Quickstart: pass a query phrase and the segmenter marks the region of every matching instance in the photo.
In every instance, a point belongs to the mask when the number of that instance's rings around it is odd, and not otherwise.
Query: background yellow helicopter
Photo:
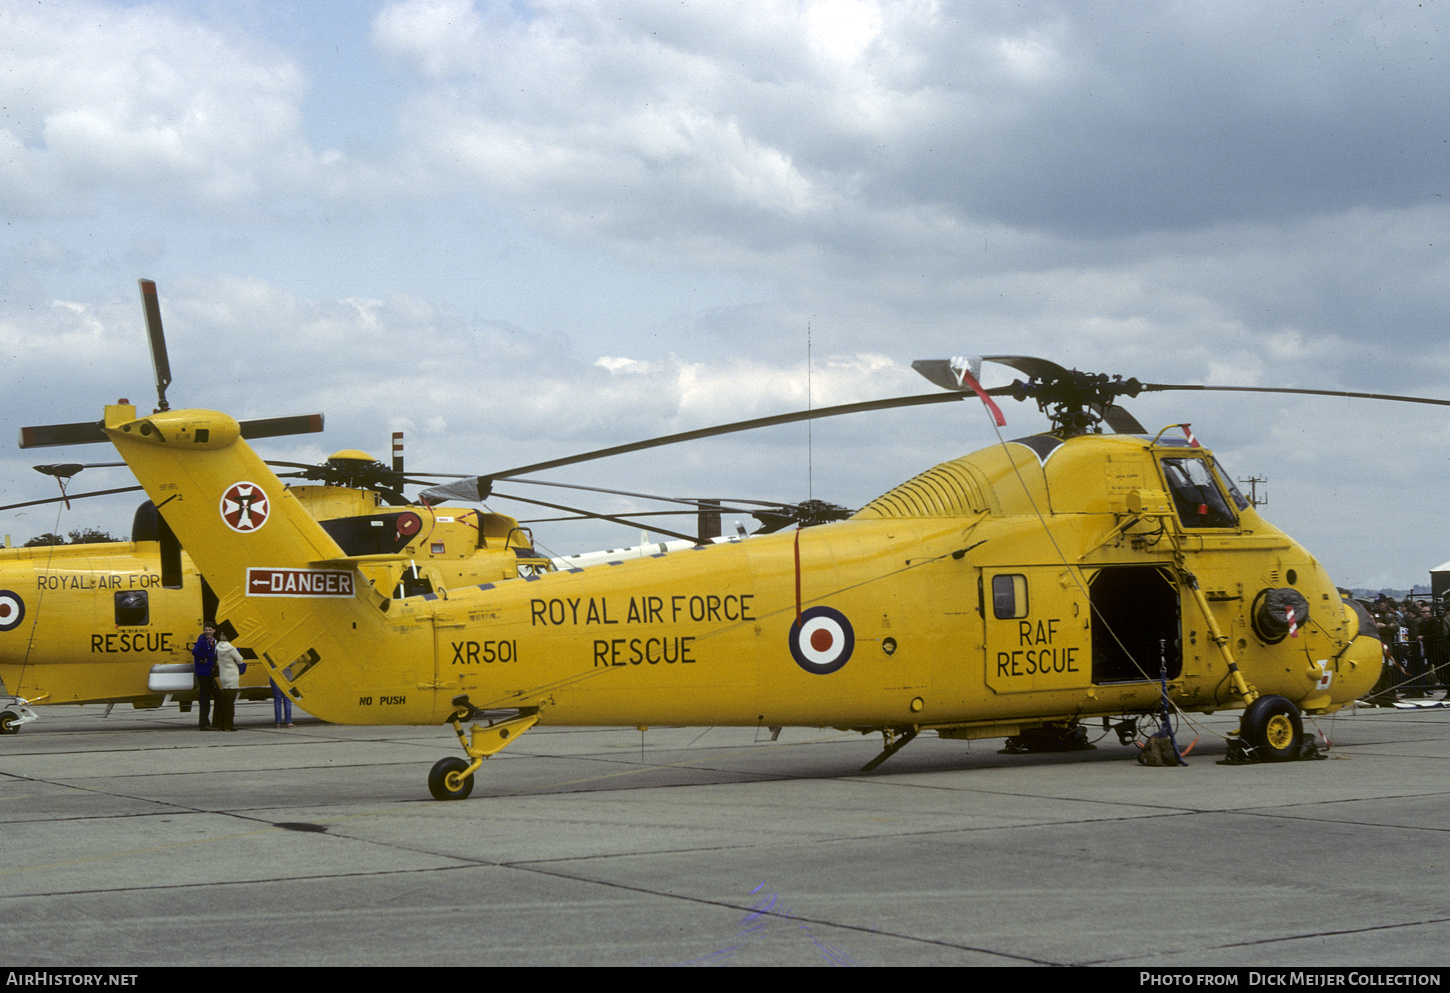
[[[225,634],[236,635],[216,613],[216,597],[149,500],[136,511],[130,541],[0,549],[0,734],[9,734],[37,717],[30,704],[128,703],[138,708],[155,708],[171,698],[187,710],[196,697],[190,648],[204,620],[221,620]],[[548,559],[533,550],[531,534],[512,517],[459,507],[413,505],[402,495],[404,484],[429,485],[404,473],[400,436],[395,434],[391,468],[360,451],[338,451],[321,466],[274,462],[310,484],[291,486],[289,492],[359,564],[358,568],[375,587],[400,597],[427,594],[436,588],[494,581],[549,569]],[[154,281],[139,281],[156,372],[159,410],[170,409],[164,393],[171,380]],[[96,422],[21,429],[22,449],[106,441]],[[123,464],[69,464],[36,467],[60,481],[62,496],[4,507],[0,510],[140,490],[139,485],[66,496],[66,483],[83,469]],[[245,422],[243,432],[250,439],[321,430],[321,415]],[[242,697],[258,699],[271,695],[264,668],[252,665],[243,677]],[[244,639],[236,644],[246,659],[256,657]]]
[[[216,588],[221,607],[277,682],[311,713],[340,724],[452,724],[467,758],[443,758],[429,774],[430,792],[440,800],[466,797],[481,762],[535,724],[829,726],[883,734],[884,749],[870,769],[925,730],[949,738],[1005,737],[1016,750],[1083,747],[1089,718],[1113,725],[1126,743],[1153,714],[1246,710],[1229,752],[1234,759],[1284,760],[1315,751],[1300,716],[1334,713],[1370,690],[1380,672],[1382,649],[1362,608],[1342,598],[1318,560],[1260,516],[1183,424],[1150,435],[1115,401],[1150,390],[1194,388],[1071,372],[1041,359],[998,356],[1031,378],[988,392],[977,386],[974,363],[958,360],[917,363],[922,372],[957,392],[882,402],[898,406],[980,394],[1033,398],[1052,420],[1051,430],[944,463],[890,490],[846,521],[674,554],[394,600],[356,580],[357,566],[250,449],[232,418],[211,411],[177,411],[139,417],[128,404],[106,408],[105,431]],[[264,494],[267,512],[244,530],[227,519],[227,498],[240,487]],[[296,576],[295,591],[258,597],[249,586],[259,574]],[[486,494],[496,474],[438,488],[437,495]],[[465,736],[461,723],[498,710],[506,716]],[[831,408],[786,417],[827,416]]]
[[[190,648],[204,621],[216,618],[217,598],[148,500],[137,511],[130,541],[0,549],[0,693],[20,699],[0,703],[0,734],[12,733],[35,716],[28,703],[60,704],[127,703],[139,709],[160,707],[170,699],[187,711],[196,697]],[[402,473],[380,466],[363,452],[337,452],[325,465],[290,474],[354,481],[289,487],[289,491],[358,561],[371,583],[398,596],[415,596],[443,587],[498,580],[550,569],[549,560],[534,550],[530,533],[512,517],[459,507],[388,504],[381,481],[367,485],[364,479]],[[243,677],[243,699],[263,699],[272,692],[262,667],[250,667]],[[368,555],[387,554],[386,563],[367,564]],[[240,641],[237,646],[246,658],[256,657],[249,646]]]

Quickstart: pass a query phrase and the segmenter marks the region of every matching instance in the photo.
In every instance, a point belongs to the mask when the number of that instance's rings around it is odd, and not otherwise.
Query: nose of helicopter
[[[1330,692],[1335,703],[1350,703],[1368,696],[1379,678],[1384,662],[1384,655],[1377,624],[1363,605],[1352,599],[1345,602],[1346,619],[1354,635],[1351,645],[1340,658],[1337,678]]]

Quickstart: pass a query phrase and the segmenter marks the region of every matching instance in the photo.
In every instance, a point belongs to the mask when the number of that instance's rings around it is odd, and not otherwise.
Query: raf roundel
[[[20,625],[25,613],[25,606],[22,598],[16,593],[9,590],[0,590],[0,632],[5,632],[13,630]]]
[[[250,533],[262,527],[269,515],[269,501],[262,487],[250,482],[238,482],[227,489],[221,497],[220,512],[223,521],[232,529],[241,533]]]
[[[813,674],[830,674],[842,668],[850,658],[854,647],[854,634],[852,626],[844,614],[830,607],[818,606],[804,611],[792,625],[789,634],[789,645],[792,656],[801,668]]]

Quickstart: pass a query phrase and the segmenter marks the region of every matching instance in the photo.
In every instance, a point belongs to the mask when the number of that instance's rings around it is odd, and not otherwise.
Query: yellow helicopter
[[[427,780],[437,799],[463,799],[483,761],[535,725],[827,726],[883,735],[872,769],[925,730],[950,739],[1003,738],[1016,750],[1082,748],[1090,718],[1133,742],[1140,722],[1170,712],[1245,710],[1229,746],[1230,759],[1277,761],[1315,753],[1300,714],[1330,714],[1368,693],[1381,672],[1382,648],[1364,608],[1341,597],[1321,563],[1245,501],[1211,454],[1178,424],[1151,435],[1115,401],[1142,391],[1191,388],[1079,373],[1036,358],[994,356],[1030,377],[989,391],[978,386],[974,360],[931,360],[916,367],[952,392],[762,419],[771,423],[841,412],[993,395],[1035,400],[1052,419],[1052,429],[943,463],[890,490],[845,521],[670,554],[396,599],[384,593],[253,452],[234,419],[201,409],[142,415],[125,403],[105,408],[104,430],[214,588],[224,615],[260,656],[269,675],[310,713],[339,724],[451,724],[465,753],[438,761]],[[239,527],[228,511],[242,490],[261,495],[248,526]],[[487,494],[493,476],[438,487],[434,495]],[[759,425],[745,421],[693,436]]]
[[[37,717],[32,704],[128,703],[139,709],[157,708],[170,699],[188,711],[196,696],[191,647],[204,621],[217,620],[217,598],[149,500],[135,514],[131,541],[0,549],[0,734],[10,734]],[[396,597],[416,596],[452,586],[501,580],[550,570],[550,560],[534,550],[530,532],[512,517],[459,507],[415,505],[402,496],[403,484],[430,485],[403,472],[400,434],[395,434],[391,468],[360,451],[339,451],[320,466],[273,462],[312,484],[290,486],[290,497],[325,528],[371,585]],[[140,281],[156,369],[159,409],[169,409],[164,393],[170,379],[154,281]],[[22,449],[106,440],[96,422],[22,430]],[[321,430],[321,415],[245,422],[243,433],[252,438]],[[61,482],[62,496],[13,506],[26,506],[138,490],[137,486],[67,495],[65,483],[87,466],[74,463],[36,467]],[[263,666],[250,666],[242,678],[242,698],[263,699],[272,693]],[[236,640],[244,659],[257,657],[245,638]],[[237,633],[222,621],[221,631],[235,639]]]

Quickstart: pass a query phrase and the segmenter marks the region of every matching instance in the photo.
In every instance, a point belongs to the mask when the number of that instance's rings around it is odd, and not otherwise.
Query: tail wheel
[[[1275,694],[1257,698],[1245,712],[1240,723],[1240,736],[1253,750],[1254,757],[1263,761],[1286,761],[1298,757],[1303,741],[1302,723],[1298,709],[1291,701]]]
[[[18,733],[18,715],[10,711],[6,711],[0,714],[0,734],[14,734]]]
[[[442,801],[466,799],[470,794],[474,784],[473,774],[462,775],[463,770],[467,769],[470,763],[458,757],[451,756],[440,760],[432,767],[428,779],[429,790],[434,799]]]

